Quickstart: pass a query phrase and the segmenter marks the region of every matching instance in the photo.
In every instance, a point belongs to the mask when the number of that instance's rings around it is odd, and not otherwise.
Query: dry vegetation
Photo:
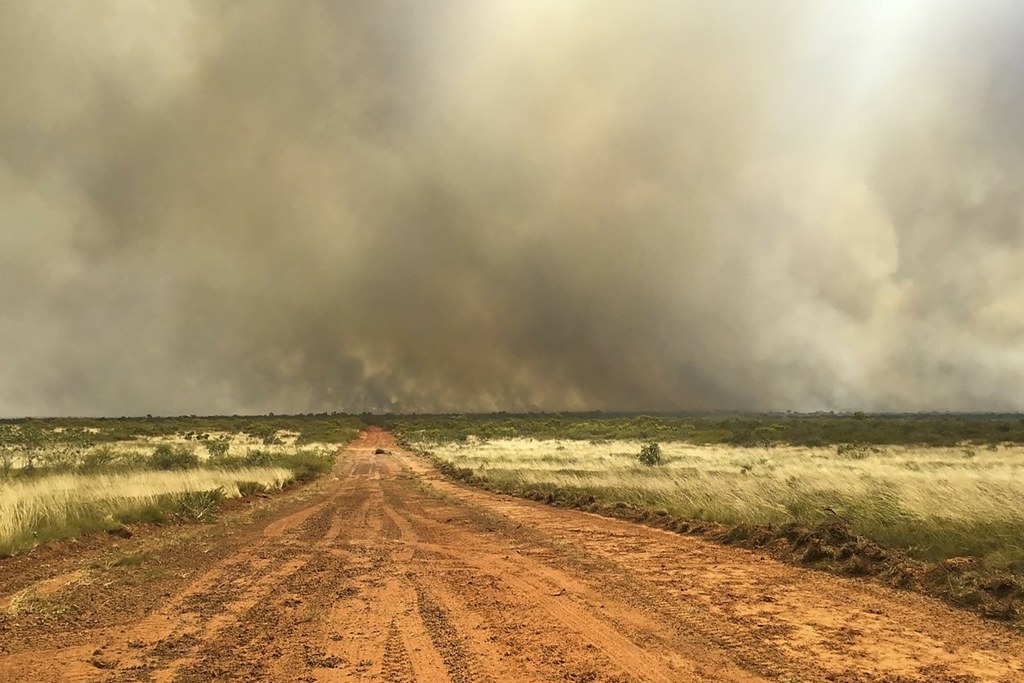
[[[132,521],[165,522],[169,515],[185,516],[192,521],[207,521],[213,518],[216,504],[223,498],[232,498],[263,491],[280,489],[295,477],[290,470],[278,467],[223,469],[191,469],[176,471],[137,471],[112,474],[61,474],[21,480],[0,485],[0,556],[13,553],[46,539],[71,536],[99,529],[110,530]]]
[[[96,420],[25,420],[0,422],[0,557],[24,551],[46,540],[67,537],[94,530],[118,530],[133,522],[212,521],[223,499],[276,490],[293,481],[308,481],[332,468],[334,451],[358,433],[358,420],[344,417],[315,416],[282,418],[184,418]]]

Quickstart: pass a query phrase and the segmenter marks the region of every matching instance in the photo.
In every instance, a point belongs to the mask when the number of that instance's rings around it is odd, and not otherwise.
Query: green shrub
[[[198,456],[190,449],[183,447],[174,447],[167,444],[160,444],[155,450],[151,459],[151,465],[154,469],[163,470],[180,470],[193,468],[198,466],[199,462]]]
[[[203,491],[190,491],[175,495],[176,510],[180,516],[189,521],[204,523],[211,523],[216,521],[217,511],[225,496],[224,487],[218,487],[214,489]]]
[[[272,451],[262,450],[249,450],[244,459],[245,466],[256,467],[271,466],[279,459]]]
[[[653,466],[661,464],[661,449],[659,443],[653,442],[643,446],[638,456],[638,460],[643,464],[649,466]]]
[[[302,450],[292,453],[277,453],[267,450],[254,449],[248,452],[244,459],[244,465],[250,467],[264,467],[275,466],[290,469],[294,474],[295,482],[307,482],[330,471],[334,464],[334,458],[330,451],[313,449]]]
[[[265,492],[266,488],[258,482],[250,481],[242,481],[237,483],[237,487],[240,495],[244,497],[250,496]]]
[[[291,469],[297,482],[306,482],[330,471],[334,464],[334,457],[329,451],[311,450],[303,450],[292,454],[281,456],[272,464]]]
[[[230,445],[230,441],[226,439],[218,439],[214,440],[208,440],[205,444],[211,457],[215,459],[223,458],[227,455]]]
[[[151,455],[143,451],[137,451],[134,450],[130,451],[120,452],[112,462],[112,466],[121,469],[152,469],[152,460]]]
[[[245,457],[239,456],[224,456],[209,460],[210,466],[227,470],[244,468],[250,466]]]
[[[126,524],[136,523],[157,524],[164,524],[168,522],[166,511],[159,503],[152,503],[135,508],[130,508],[119,512],[114,516],[115,522]]]
[[[116,458],[116,454],[108,447],[101,447],[86,452],[82,457],[78,466],[79,471],[91,472],[112,466]]]

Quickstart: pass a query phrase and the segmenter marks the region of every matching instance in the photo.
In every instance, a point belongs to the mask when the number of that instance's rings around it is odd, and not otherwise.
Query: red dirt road
[[[925,682],[1024,681],[1024,639],[1003,627],[920,596],[779,564],[758,554],[575,511],[562,510],[450,484],[414,456],[399,451],[388,433],[371,430],[340,454],[335,477],[311,491],[230,512],[215,526],[169,528],[127,539],[83,541],[0,561],[0,681],[646,681]],[[376,446],[393,452],[374,456]]]

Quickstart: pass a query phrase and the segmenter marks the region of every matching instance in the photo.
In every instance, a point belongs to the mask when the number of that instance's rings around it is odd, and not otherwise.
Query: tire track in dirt
[[[315,555],[311,551],[330,543],[341,532],[342,524],[337,522],[339,505],[335,497],[327,501],[286,517],[267,527],[262,538],[250,551],[259,559],[229,560],[205,575],[165,607],[134,629],[136,639],[128,643],[128,649],[114,647],[104,654],[129,672],[119,680],[146,680],[154,672],[153,679],[159,681],[176,680],[179,669],[186,668],[213,644],[220,648],[226,633],[240,629],[247,630],[254,613],[294,575],[309,571]],[[197,678],[187,672],[178,679],[187,680]]]
[[[411,661],[404,643],[393,619],[388,630],[388,634],[382,657],[381,672],[381,678],[388,683],[412,683],[415,679]]]
[[[531,644],[518,641],[516,635],[523,630],[532,630],[534,641],[543,640],[541,660],[544,666],[562,669],[569,678],[585,680],[597,675],[591,670],[595,662],[604,662],[604,671],[617,671],[617,676],[628,677],[629,671],[644,671],[644,681],[678,681],[682,675],[699,675],[679,657],[670,665],[649,653],[621,633],[603,617],[602,610],[577,605],[569,599],[548,599],[563,596],[569,579],[550,585],[543,579],[551,570],[511,562],[505,546],[486,552],[480,548],[479,538],[460,540],[452,526],[431,521],[421,508],[410,507],[408,498],[396,497],[395,502],[402,510],[402,514],[389,507],[385,511],[403,530],[403,536],[417,540],[422,535],[433,540],[416,542],[421,552],[446,564],[445,569],[431,574],[444,576],[447,590],[441,592],[447,600],[458,604],[457,613],[479,612],[484,618],[466,631],[490,629],[489,640],[504,641],[508,653],[529,651]],[[538,631],[532,624],[545,624],[548,631],[557,630],[558,640],[536,638]],[[529,619],[514,629],[506,629],[509,614],[529,615]],[[533,669],[533,661],[517,661],[517,672]],[[730,680],[746,680],[738,669]],[[537,680],[543,680],[547,671],[537,670]],[[492,645],[487,650],[492,659],[495,651]]]
[[[416,588],[417,606],[420,617],[434,645],[435,650],[439,653],[447,671],[448,677],[453,683],[475,683],[481,679],[473,670],[471,660],[462,642],[463,636],[452,624],[448,611],[431,597],[420,584]]]
[[[301,571],[292,572],[279,583],[274,596],[256,606],[194,655],[195,663],[171,680],[188,682],[212,675],[220,678],[240,675],[267,680],[298,680],[296,671],[314,672],[317,680],[350,680],[367,677],[398,678],[405,676],[412,680],[449,680],[452,660],[441,655],[420,612],[409,606],[418,604],[420,595],[402,567],[414,555],[400,529],[384,514],[383,495],[378,483],[382,471],[374,459],[351,468],[349,482],[358,481],[363,485],[343,487],[338,505],[323,505],[304,519],[310,530],[301,532],[313,554]],[[239,659],[251,663],[226,669],[218,668],[224,646],[230,646]],[[315,531],[328,528],[322,537]],[[342,539],[334,531],[344,529]],[[334,587],[333,595],[324,588]]]
[[[226,550],[165,545],[153,562],[194,567],[187,581],[170,578],[152,588],[116,596],[126,604],[126,617],[80,631],[74,618],[55,616],[43,630],[29,622],[0,622],[16,638],[0,646],[0,681],[256,681],[580,681],[678,681],[888,683],[1012,683],[1024,680],[1024,637],[921,597],[781,565],[752,553],[578,512],[557,509],[459,486],[441,479],[426,463],[397,449],[390,435],[371,429],[339,456],[334,477],[319,496],[233,530]],[[51,577],[61,594],[88,589],[88,582],[57,581],[76,569],[65,562]],[[394,454],[374,455],[375,447]]]
[[[345,609],[334,612],[328,622],[335,631],[351,633],[356,637],[332,639],[344,643],[334,648],[340,660],[353,661],[355,651],[364,657],[356,663],[358,668],[383,680],[407,677],[411,680],[483,680],[472,674],[468,656],[461,648],[443,609],[426,592],[409,565],[415,554],[415,537],[409,525],[388,506],[380,483],[382,471],[394,474],[394,462],[390,469],[375,460],[355,471],[366,477],[371,510],[359,528],[348,529],[348,542],[357,547],[362,546],[362,555],[369,559],[368,570],[355,577],[358,581],[354,590],[364,596],[360,610]],[[353,615],[357,615],[358,623],[353,623]]]
[[[365,514],[370,502],[365,494],[356,491],[355,495],[340,497],[317,507],[315,513],[305,516],[292,530],[282,529],[279,536],[289,544],[277,550],[284,557],[297,552],[296,547],[305,549],[298,567],[287,566],[270,577],[271,590],[261,592],[261,599],[254,601],[226,627],[202,639],[186,666],[177,674],[170,670],[166,679],[183,682],[209,680],[211,675],[229,680],[242,674],[251,678],[271,680],[274,672],[283,665],[293,671],[315,668],[331,669],[341,663],[323,651],[289,636],[302,630],[304,623],[315,621],[330,601],[343,598],[344,594],[331,591],[345,559],[329,552],[345,526],[345,519]],[[235,661],[225,661],[222,653],[227,647],[236,653]]]

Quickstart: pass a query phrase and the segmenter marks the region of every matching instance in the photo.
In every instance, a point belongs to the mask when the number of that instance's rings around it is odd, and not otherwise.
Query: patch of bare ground
[[[55,547],[39,566],[20,558],[0,561],[0,600],[9,600],[0,620],[0,681],[640,681],[963,682],[1024,680],[1024,639],[1001,626],[927,598],[862,580],[844,579],[778,562],[764,554],[573,510],[567,510],[458,485],[439,475],[428,463],[399,449],[388,433],[370,429],[339,456],[335,475],[318,494],[281,499],[209,526],[139,531],[131,539]]]

